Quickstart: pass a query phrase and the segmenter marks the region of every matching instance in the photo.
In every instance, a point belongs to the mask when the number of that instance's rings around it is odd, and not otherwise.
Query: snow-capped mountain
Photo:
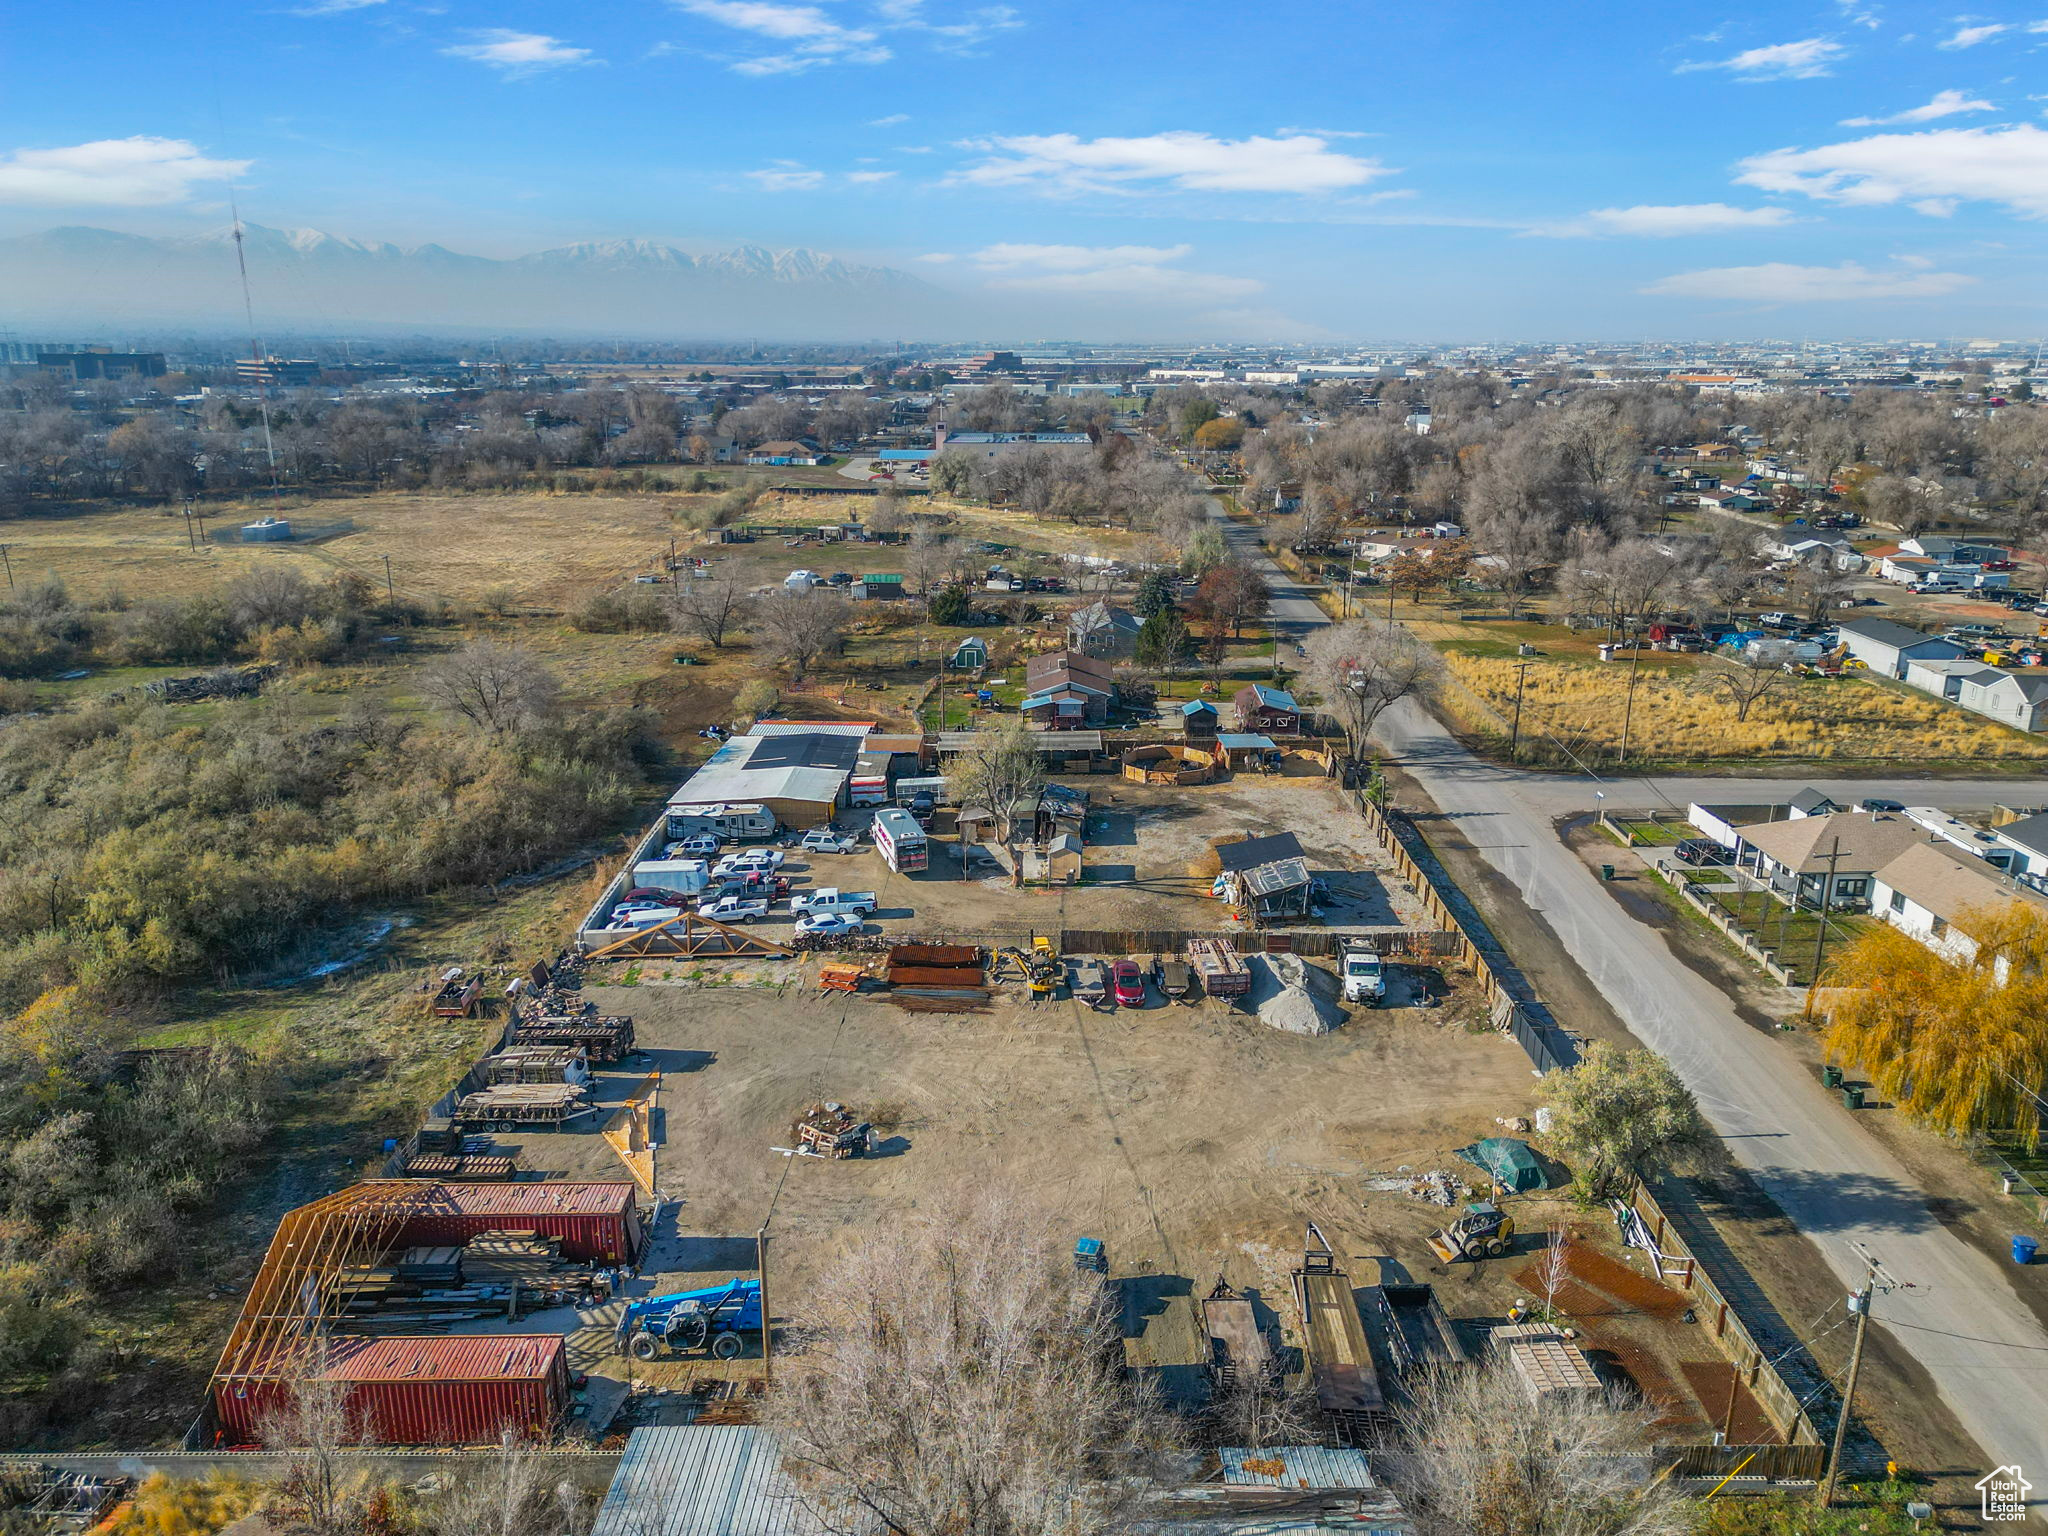
[[[900,270],[851,264],[823,252],[748,246],[701,255],[648,239],[589,242],[503,259],[462,254],[433,244],[409,248],[306,229],[281,230],[248,224],[243,240],[259,327],[330,330],[368,327],[700,337],[862,338],[935,335],[958,329],[963,317],[953,297]],[[230,230],[161,239],[77,225],[0,241],[0,324],[19,330],[55,322],[237,326],[242,306]]]

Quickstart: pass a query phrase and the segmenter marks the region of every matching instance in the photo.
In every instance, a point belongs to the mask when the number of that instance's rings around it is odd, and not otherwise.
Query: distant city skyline
[[[843,316],[807,299],[786,309],[827,335],[1266,339],[1437,338],[2031,337],[2048,331],[2048,92],[2048,5],[1971,10],[1854,0],[1723,8],[1590,4],[1558,17],[1465,0],[1403,11],[1313,0],[1279,11],[1042,3],[940,7],[926,0],[632,0],[600,10],[545,1],[201,0],[181,8],[103,0],[10,18],[10,89],[0,101],[0,240],[74,226],[186,239],[225,227],[232,199],[252,224],[504,259],[564,246],[640,239],[700,254],[800,247],[921,280],[846,290]],[[199,301],[119,267],[103,283],[18,241],[6,270],[44,310],[130,325],[191,319]],[[430,324],[442,299],[407,272],[382,289],[352,288],[335,325]],[[321,271],[259,273],[261,320],[294,326],[322,313]],[[771,321],[787,287],[722,300],[739,331]],[[673,328],[714,335],[681,299]]]

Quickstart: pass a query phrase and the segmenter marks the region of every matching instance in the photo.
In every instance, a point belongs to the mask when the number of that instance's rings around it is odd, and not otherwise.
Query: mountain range
[[[407,248],[320,232],[245,225],[244,247],[258,331],[411,330],[650,337],[832,339],[925,338],[968,330],[968,309],[958,296],[895,269],[854,264],[817,251],[746,246],[701,256],[648,239],[581,243],[505,259],[462,254],[433,244]],[[236,329],[246,325],[231,231],[192,237],[149,237],[80,225],[0,240],[0,325],[20,333],[53,327],[178,326]]]

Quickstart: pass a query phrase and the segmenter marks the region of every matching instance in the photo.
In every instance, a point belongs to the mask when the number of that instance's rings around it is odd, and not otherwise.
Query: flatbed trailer
[[[1253,1303],[1220,1278],[1215,1287],[1201,1305],[1201,1318],[1209,1343],[1209,1370],[1218,1390],[1226,1390],[1272,1378],[1276,1359],[1268,1337],[1258,1325]]]
[[[1469,1364],[1470,1357],[1458,1338],[1454,1325],[1435,1296],[1434,1287],[1426,1283],[1382,1283],[1373,1290],[1373,1305],[1385,1337],[1394,1369],[1400,1374]]]
[[[517,1048],[570,1047],[583,1049],[592,1063],[612,1063],[630,1053],[634,1047],[635,1033],[631,1016],[572,1015],[528,1015],[514,1025],[510,1045]]]
[[[1309,1224],[1302,1265],[1292,1273],[1295,1297],[1302,1318],[1304,1348],[1317,1401],[1340,1441],[1353,1445],[1364,1444],[1389,1423],[1389,1410],[1348,1274],[1336,1266],[1334,1256],[1316,1225]]]
[[[1231,940],[1224,938],[1196,938],[1187,942],[1188,959],[1207,996],[1234,999],[1247,995],[1250,989],[1250,972]]]
[[[518,1125],[557,1128],[576,1116],[595,1109],[582,1088],[564,1084],[504,1084],[464,1096],[456,1106],[455,1119],[465,1124]]]

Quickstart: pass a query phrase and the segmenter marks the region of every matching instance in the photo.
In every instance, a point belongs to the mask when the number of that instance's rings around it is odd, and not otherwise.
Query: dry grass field
[[[1665,761],[1757,759],[1810,760],[2037,761],[2048,757],[2048,741],[1987,721],[1933,697],[1860,679],[1795,678],[1753,706],[1746,721],[1738,721],[1733,703],[1695,687],[1692,667],[1672,671],[1644,666],[1637,678],[1630,728],[1631,755]],[[1630,678],[1627,665],[1547,661],[1528,668],[1521,737],[1525,753],[1558,755],[1560,744],[1576,753],[1610,754],[1618,750]],[[1445,690],[1443,707],[1459,728],[1483,737],[1502,737],[1514,706],[1517,666],[1511,660],[1451,653],[1445,657],[1457,685]]]

